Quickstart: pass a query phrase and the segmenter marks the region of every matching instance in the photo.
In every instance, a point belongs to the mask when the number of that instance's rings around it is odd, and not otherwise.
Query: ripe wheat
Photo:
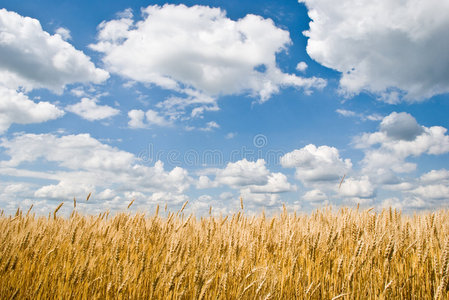
[[[380,211],[342,208],[338,210],[325,208],[306,215],[288,214],[285,210],[279,215],[268,218],[264,214],[248,218],[243,212],[243,201],[239,213],[223,217],[187,217],[182,213],[187,203],[177,213],[167,212],[167,217],[160,216],[158,206],[154,215],[120,213],[112,217],[105,213],[94,216],[83,216],[74,211],[67,219],[56,214],[62,204],[55,209],[52,217],[37,217],[29,211],[24,215],[19,209],[14,217],[0,214],[0,299],[78,298],[83,299],[368,299],[447,299],[449,286],[449,212],[444,210],[432,213],[409,216],[393,209]]]

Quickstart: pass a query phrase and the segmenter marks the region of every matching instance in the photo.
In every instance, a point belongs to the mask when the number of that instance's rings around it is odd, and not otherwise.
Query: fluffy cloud
[[[419,135],[423,132],[423,128],[417,123],[416,119],[409,114],[404,112],[398,113],[394,112],[384,118],[380,124],[380,131],[386,134],[386,136],[394,140],[402,140],[411,141],[415,139]]]
[[[250,184],[249,189],[251,193],[282,193],[296,190],[296,186],[293,185],[289,183],[287,178],[284,174],[280,173],[270,173],[272,174],[268,175],[267,182],[265,185],[251,185]]]
[[[412,186],[403,192],[404,195],[403,206],[424,207],[439,207],[442,203],[446,203],[449,199],[449,172],[445,169],[438,170],[432,170],[422,175],[416,180],[415,179]]]
[[[265,185],[268,181],[268,177],[270,173],[266,167],[264,159],[259,159],[255,162],[249,161],[245,159],[238,161],[233,163],[233,162],[228,163],[224,169],[219,169],[216,174],[216,181],[220,184],[224,184],[232,187],[237,188],[250,185]]]
[[[356,147],[364,150],[365,156],[362,162],[364,173],[373,174],[389,174],[389,172],[400,173],[405,173],[410,172],[416,169],[416,164],[405,161],[408,157],[413,156],[417,157],[423,154],[439,155],[449,152],[449,136],[446,135],[447,129],[443,127],[437,126],[427,127],[419,125],[414,118],[410,114],[393,112],[382,120],[380,127],[380,131],[372,133],[366,133],[356,138],[355,143]]]
[[[415,189],[411,191],[411,193],[423,199],[441,200],[445,200],[449,199],[449,186],[441,184],[433,184],[431,185],[427,185],[418,187]]]
[[[339,193],[341,196],[353,199],[357,202],[365,202],[370,199],[374,197],[375,193],[374,187],[367,176],[363,176],[359,179],[353,178],[346,178],[342,183],[339,189]],[[360,201],[361,198],[364,201]]]
[[[59,137],[52,134],[21,134],[10,140],[2,139],[0,145],[6,149],[4,153],[12,157],[7,161],[1,161],[0,166],[16,167],[25,162],[33,162],[41,158],[47,161],[56,162],[62,167],[68,168],[72,170],[85,170],[89,171],[102,170],[112,171],[125,169],[134,163],[135,158],[132,154],[101,143],[88,134],[70,135]]]
[[[266,167],[266,163],[263,159],[259,159],[255,162],[244,159],[243,160],[228,163],[226,167],[222,169],[216,169],[208,171],[216,176],[213,181],[207,176],[203,175],[199,177],[197,184],[197,188],[210,188],[225,185],[240,191],[240,196],[253,204],[270,206],[281,199],[278,194],[288,192],[295,191],[297,187],[288,182],[287,176],[281,173],[271,173]]]
[[[98,100],[96,99],[82,98],[80,102],[66,107],[66,110],[76,114],[87,120],[91,121],[100,120],[112,117],[119,114],[119,110],[106,105],[97,105]]]
[[[110,205],[117,208],[123,206],[124,200],[129,201],[130,193],[138,191],[142,193],[141,204],[156,203],[160,200],[176,203],[186,199],[185,191],[189,188],[192,180],[185,169],[177,167],[169,171],[165,170],[163,163],[158,161],[152,166],[141,165],[134,155],[102,143],[87,134],[60,136],[49,134],[20,134],[9,140],[5,138],[1,140],[0,146],[6,149],[3,154],[10,156],[9,160],[0,161],[0,175],[26,178],[37,178],[51,182],[36,188],[33,196],[38,198],[53,199],[70,199],[74,197],[83,198],[90,192],[100,191],[99,200],[110,201]],[[55,170],[51,172],[42,172],[32,171],[35,164],[50,163],[55,164]]]
[[[168,121],[163,118],[165,117],[160,116],[157,111],[151,110],[147,110],[147,111],[145,114],[146,119],[149,124],[154,124],[160,126],[168,126],[172,124]]]
[[[21,87],[28,91],[37,88],[46,88],[59,93],[63,91],[65,85],[78,82],[85,83],[89,82],[100,83],[106,80],[109,76],[108,72],[97,68],[83,52],[76,49],[62,38],[61,29],[56,35],[51,35],[42,29],[39,21],[35,19],[21,16],[17,13],[1,9],[0,14],[0,84],[13,89]]]
[[[241,189],[240,190],[240,198],[241,196],[243,200],[244,198],[245,203],[248,203],[252,209],[249,210],[254,211],[255,206],[262,206],[267,207],[276,205],[280,205],[280,195],[276,193],[254,193],[248,188],[243,188]]]
[[[151,125],[164,126],[170,126],[173,124],[168,120],[167,120],[156,111],[150,109],[146,112],[139,110],[132,110],[128,112],[128,116],[130,119],[127,125],[131,128],[146,128]]]
[[[449,171],[445,169],[441,169],[439,170],[432,170],[429,172],[424,174],[420,177],[420,181],[424,183],[442,183],[449,184]]]
[[[307,191],[302,197],[303,200],[308,202],[317,203],[322,203],[329,199],[328,198],[325,193],[318,189],[312,189],[314,190]]]
[[[11,89],[8,89],[0,86],[0,134],[4,133],[13,123],[20,124],[24,124],[39,123],[59,118],[63,116],[64,112],[49,102],[40,102],[36,103],[31,100],[24,94]]]
[[[286,50],[291,42],[288,32],[275,26],[272,20],[253,15],[248,15],[236,21],[226,17],[226,13],[220,9],[203,6],[168,5],[161,6],[149,6],[142,9],[143,20],[135,22],[129,11],[118,19],[100,23],[98,30],[98,42],[89,47],[103,54],[103,62],[108,70],[131,80],[159,86],[183,94],[177,105],[170,110],[181,110],[191,106],[193,116],[208,108],[215,108],[216,97],[223,95],[247,93],[263,101],[267,100],[283,86],[291,86],[308,90],[325,86],[325,80],[318,78],[306,78],[284,73],[276,66],[276,54]]]
[[[141,110],[132,110],[128,112],[128,116],[130,119],[128,123],[128,126],[131,128],[145,128],[146,126],[144,122],[145,114],[145,112]]]
[[[308,38],[307,52],[315,60],[327,67],[340,71],[342,75],[340,85],[343,92],[352,95],[365,90],[378,94],[382,100],[393,103],[399,101],[403,98],[408,101],[425,99],[437,94],[449,92],[449,53],[447,49],[449,34],[448,2],[435,0],[425,1],[412,0],[398,1],[342,0],[336,6],[333,0],[298,0],[306,4],[311,21],[309,30],[304,33]]]
[[[303,148],[295,150],[281,157],[281,163],[284,168],[296,168],[296,178],[300,180],[305,186],[329,182],[331,181],[337,184],[340,178],[352,168],[352,164],[350,159],[344,159],[340,158],[339,151],[335,147],[323,146],[317,147],[313,144],[309,144]]]
[[[302,61],[298,63],[296,67],[296,70],[301,72],[305,72],[308,67],[308,66],[304,61],[303,63]]]
[[[59,27],[61,28],[56,29],[55,33],[60,35],[62,39],[66,41],[71,40],[71,34],[69,29],[63,27]]]
[[[39,123],[58,118],[62,116],[64,112],[51,103],[43,101],[36,103],[28,98],[24,93],[39,88],[45,88],[57,93],[62,93],[67,84],[92,82],[97,84],[105,81],[109,76],[108,72],[97,68],[83,52],[75,49],[71,44],[65,41],[70,39],[70,32],[64,28],[58,28],[53,36],[43,30],[38,20],[20,15],[0,8],[0,133],[5,132],[12,123],[25,124]]]

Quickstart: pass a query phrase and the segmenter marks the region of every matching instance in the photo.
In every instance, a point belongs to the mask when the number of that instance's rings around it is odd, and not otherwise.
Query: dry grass
[[[59,206],[52,217],[38,217],[18,211],[16,216],[0,216],[0,299],[36,299],[40,298],[81,299],[365,299],[426,299],[447,298],[449,273],[449,212],[443,210],[430,214],[404,216],[399,211],[385,210],[381,212],[341,209],[337,211],[322,209],[308,215],[293,215],[286,212],[271,218],[265,216],[247,217],[241,212],[225,217],[208,217],[199,219],[179,213],[169,213],[168,217],[121,214],[111,217],[106,213],[95,216],[81,216],[75,210],[68,219],[56,215]]]

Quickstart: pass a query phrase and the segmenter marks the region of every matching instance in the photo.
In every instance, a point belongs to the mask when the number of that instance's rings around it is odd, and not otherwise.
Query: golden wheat
[[[264,213],[258,216],[247,217],[242,211],[242,200],[240,212],[224,217],[196,217],[190,214],[186,219],[182,212],[188,202],[177,213],[167,212],[165,217],[160,216],[158,206],[154,215],[120,213],[110,218],[108,212],[93,216],[83,216],[74,210],[68,219],[56,215],[62,203],[54,210],[52,218],[37,217],[28,210],[26,216],[19,210],[12,216],[0,215],[0,299],[78,298],[85,299],[397,299],[447,299],[449,286],[449,211],[443,210],[426,214],[404,215],[399,211],[390,209],[381,211],[342,208],[335,211],[325,208],[306,215],[288,214],[285,208],[280,215],[266,217]]]

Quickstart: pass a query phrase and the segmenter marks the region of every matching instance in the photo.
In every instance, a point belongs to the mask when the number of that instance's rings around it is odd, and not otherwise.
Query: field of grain
[[[218,217],[213,216],[198,218],[179,212],[150,215],[122,213],[112,216],[106,213],[95,216],[83,216],[74,211],[69,218],[58,217],[56,213],[47,217],[37,217],[30,213],[18,211],[15,216],[0,215],[0,299],[36,299],[40,298],[77,299],[438,299],[446,299],[448,295],[449,257],[449,212],[444,210],[426,214],[404,215],[395,210],[374,211],[343,208],[339,209],[324,208],[309,214],[295,214],[284,212],[271,218],[262,215],[249,217],[241,211],[233,215]]]

